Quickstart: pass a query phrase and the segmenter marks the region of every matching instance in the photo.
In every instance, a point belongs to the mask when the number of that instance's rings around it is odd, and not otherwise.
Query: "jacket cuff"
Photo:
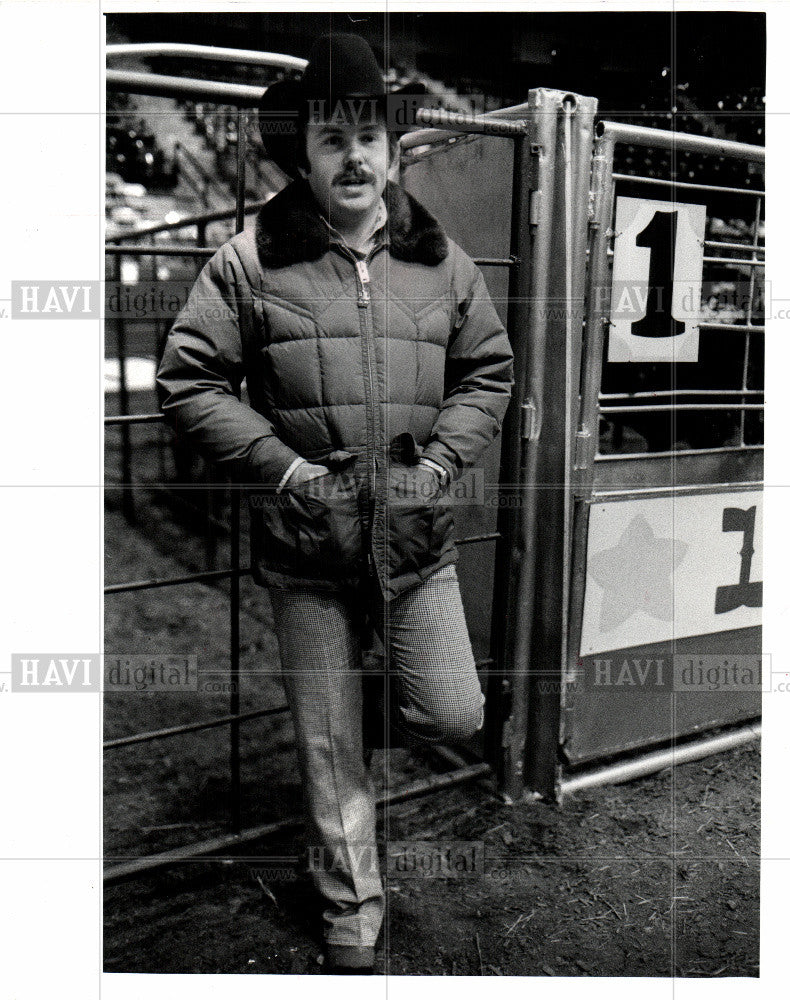
[[[297,457],[291,464],[282,477],[275,491],[278,495],[283,489],[295,470],[302,464],[307,464],[307,460],[301,457]]]
[[[423,451],[421,457],[429,460],[437,464],[448,473],[450,483],[454,482],[459,476],[459,471],[457,466],[452,457],[452,451],[437,440],[433,440]]]
[[[300,457],[295,451],[286,445],[276,435],[270,435],[263,438],[253,447],[248,460],[249,475],[252,483],[276,486],[281,483],[286,474]]]
[[[419,458],[419,463],[422,464],[436,472],[440,479],[441,486],[446,487],[450,482],[450,475],[448,471],[444,466],[433,460],[423,455]]]

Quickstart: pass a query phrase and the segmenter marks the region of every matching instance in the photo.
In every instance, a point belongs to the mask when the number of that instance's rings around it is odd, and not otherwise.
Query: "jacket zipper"
[[[375,518],[376,478],[378,460],[377,455],[377,441],[378,431],[377,404],[378,396],[375,384],[375,376],[372,360],[372,353],[375,347],[371,339],[367,317],[371,299],[368,286],[370,282],[368,264],[379,250],[383,249],[386,244],[375,246],[362,260],[357,257],[346,244],[340,244],[344,254],[354,265],[357,282],[360,324],[367,364],[370,389],[371,417],[373,442],[372,453],[371,492],[373,500],[373,518],[371,522],[371,545],[373,526]],[[375,577],[377,573],[372,552],[368,552],[368,566],[370,574]]]
[[[372,553],[372,544],[373,524],[375,520],[376,477],[377,467],[377,394],[374,387],[374,372],[371,356],[374,346],[368,331],[367,311],[370,301],[370,296],[368,287],[370,280],[366,260],[355,259],[355,265],[358,281],[359,293],[358,306],[360,310],[360,320],[363,327],[363,333],[367,346],[367,361],[370,383],[373,435],[371,491],[373,499],[373,517],[371,523],[371,548],[368,552],[368,573],[371,578],[375,578],[376,574],[375,562]]]
[[[372,249],[361,261],[346,245],[341,245],[346,255],[353,263],[357,280],[358,296],[358,305],[361,330],[365,347],[371,397],[373,432],[373,472],[371,488],[375,495],[377,416],[376,410],[377,398],[374,370],[372,360],[372,353],[375,346],[370,335],[367,319],[367,310],[371,301],[368,287],[370,283],[368,264],[379,250],[383,249],[385,245],[381,244]]]
[[[366,356],[371,392],[372,419],[373,431],[373,464],[371,489],[374,496],[376,488],[376,466],[377,462],[376,439],[377,435],[376,406],[375,377],[371,355],[374,347],[371,341],[367,319],[367,312],[361,312],[360,320],[366,345]],[[362,310],[367,310],[370,303],[370,295],[368,287],[370,279],[366,261],[355,259],[355,265],[358,281],[358,307]]]

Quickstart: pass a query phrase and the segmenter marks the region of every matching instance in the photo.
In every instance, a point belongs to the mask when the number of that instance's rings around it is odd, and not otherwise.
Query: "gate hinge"
[[[599,197],[597,193],[591,190],[588,197],[588,223],[591,225],[598,225],[597,214],[597,208],[599,200]]]
[[[574,469],[579,470],[583,470],[587,468],[587,451],[591,435],[589,430],[584,424],[581,429],[576,432],[575,446]]]
[[[537,226],[540,221],[542,202],[542,189],[539,187],[529,191],[529,226]],[[534,169],[534,179],[539,182],[541,175],[540,162],[545,155],[545,148],[543,144],[533,142],[530,146],[530,152],[531,156],[536,157],[538,162]]]
[[[523,440],[533,441],[537,440],[539,433],[538,416],[537,407],[533,400],[528,400],[521,405],[522,419],[521,435]]]
[[[591,187],[589,196],[588,215],[589,224],[595,228],[602,223],[601,215],[607,166],[607,160],[601,156],[593,156],[591,179]]]
[[[530,201],[529,208],[529,226],[536,226],[539,224],[541,211],[542,197],[542,191],[539,189],[530,190],[529,197]]]

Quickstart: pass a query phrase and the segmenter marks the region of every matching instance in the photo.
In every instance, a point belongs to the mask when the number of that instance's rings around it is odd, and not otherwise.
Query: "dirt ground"
[[[381,938],[380,972],[395,975],[611,976],[756,976],[758,972],[758,812],[756,800],[758,752],[751,748],[620,787],[610,787],[569,800],[560,809],[546,804],[504,807],[473,788],[444,793],[434,799],[391,808],[388,829],[393,839],[484,841],[487,873],[475,878],[389,879],[389,912]],[[162,875],[111,887],[106,892],[105,970],[127,972],[320,973],[316,901],[306,878],[256,884],[255,868],[299,853],[299,837],[259,846],[260,856],[178,865]]]
[[[507,807],[474,783],[394,806],[380,816],[380,853],[388,841],[483,842],[483,871],[466,877],[390,877],[379,972],[397,975],[648,976],[757,976],[759,950],[759,748],[755,745],[627,784],[586,791],[557,805],[539,802]],[[242,855],[180,863],[161,873],[105,888],[105,971],[110,972],[234,973],[321,973],[319,905],[301,865],[302,839],[300,832],[257,843]],[[215,729],[107,752],[105,756],[105,854],[108,864],[193,842],[228,830],[228,730]],[[194,585],[110,596],[106,600],[106,655],[197,653],[201,668],[216,666],[220,689],[227,661],[227,598],[220,588]],[[242,826],[247,827],[299,812],[300,796],[289,716],[284,714],[242,726]],[[200,567],[200,551],[168,506],[147,504],[141,516],[146,530],[130,530],[115,508],[110,490],[106,527],[106,582],[172,575]],[[266,591],[242,580],[242,711],[284,704]],[[149,692],[106,696],[105,739],[226,713],[228,693]],[[395,751],[386,770],[381,751],[373,762],[378,782],[396,786],[447,768],[440,760]]]

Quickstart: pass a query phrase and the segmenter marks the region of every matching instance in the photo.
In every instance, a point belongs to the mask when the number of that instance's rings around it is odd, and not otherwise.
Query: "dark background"
[[[761,143],[753,115],[762,113],[765,73],[765,14],[744,12],[506,13],[298,13],[256,14],[227,12],[200,14],[118,14],[108,17],[108,25],[132,41],[176,41],[273,51],[306,57],[315,38],[325,31],[350,31],[367,38],[384,66],[430,75],[463,92],[483,92],[501,107],[525,100],[529,89],[536,86],[565,89],[597,97],[601,114],[671,114],[673,107],[700,116],[694,131]],[[232,65],[224,64],[226,74],[235,75]]]

